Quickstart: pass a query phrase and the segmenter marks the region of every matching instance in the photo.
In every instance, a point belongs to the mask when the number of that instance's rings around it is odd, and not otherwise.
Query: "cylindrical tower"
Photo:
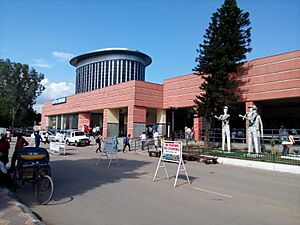
[[[103,88],[112,85],[133,80],[145,80],[145,67],[151,64],[152,60],[149,56],[139,51],[131,49],[123,48],[108,48],[94,51],[74,57],[70,60],[70,64],[76,67],[76,82],[75,93],[80,93],[87,92],[93,90]]]

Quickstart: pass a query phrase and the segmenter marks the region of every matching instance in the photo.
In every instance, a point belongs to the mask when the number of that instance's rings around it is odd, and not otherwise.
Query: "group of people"
[[[88,136],[92,135],[94,138],[95,139],[100,135],[101,131],[101,129],[99,125],[95,126],[94,125],[91,129],[88,125],[83,125],[82,128],[82,132],[83,132]]]
[[[152,135],[152,136],[154,140],[154,145],[156,149],[160,146],[160,138],[158,132],[158,127],[155,123],[152,127],[151,131],[153,132]],[[125,151],[128,146],[128,150],[131,151],[131,144],[130,146],[131,140],[131,134],[128,134],[127,136],[123,138],[123,150],[121,151],[125,152]],[[98,152],[102,152],[102,145],[105,141],[104,137],[103,139],[101,132],[95,139],[96,143],[98,144],[97,146],[96,153]],[[146,133],[147,132],[143,132],[140,136],[141,146],[141,150],[144,150],[145,148],[147,138]],[[117,135],[116,137],[115,135],[114,140],[116,146],[119,145]]]
[[[11,173],[15,170],[15,166],[17,158],[18,151],[20,151],[24,146],[28,146],[29,144],[22,135],[23,134],[17,134],[17,138],[13,154],[11,160],[10,167],[11,168],[7,169],[7,165],[9,161],[9,153],[10,145],[8,141],[7,140],[6,135],[2,135],[0,139],[0,179],[6,187],[14,191],[16,187],[10,176],[10,172]]]

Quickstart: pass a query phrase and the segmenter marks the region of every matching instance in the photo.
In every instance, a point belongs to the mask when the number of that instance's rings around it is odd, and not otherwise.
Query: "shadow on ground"
[[[102,165],[96,166],[97,159],[79,159],[77,160],[65,160],[53,161],[51,162],[52,176],[55,187],[53,198],[49,203],[49,205],[54,205],[63,204],[71,201],[77,196],[106,184],[117,183],[125,179],[138,179],[143,173],[135,171],[139,168],[151,162],[136,160],[119,159],[120,167],[113,163],[110,168],[107,168],[108,161],[104,162]],[[34,190],[31,184],[26,184],[20,187],[15,194],[19,199],[29,207],[37,204],[34,198]]]

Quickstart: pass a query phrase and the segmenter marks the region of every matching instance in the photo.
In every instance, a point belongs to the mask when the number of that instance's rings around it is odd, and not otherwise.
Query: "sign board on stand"
[[[63,142],[52,142],[51,140],[50,145],[50,147],[49,152],[60,155],[62,154],[65,155],[65,143]]]
[[[171,162],[178,163],[178,166],[175,180],[174,185],[175,188],[176,186],[179,173],[180,172],[185,172],[185,173],[188,183],[190,183],[190,182],[184,163],[182,157],[182,142],[172,141],[165,141],[163,145],[161,157],[160,157],[155,173],[153,180],[154,181],[155,181],[159,168],[164,168],[167,177],[169,180],[169,178],[165,162]]]
[[[106,137],[104,141],[104,147],[102,151],[100,154],[97,162],[96,165],[99,165],[99,163],[101,159],[101,157],[105,157],[107,160],[109,159],[108,167],[110,167],[110,164],[113,163],[117,163],[119,167],[119,163],[117,155],[118,150],[113,137]]]

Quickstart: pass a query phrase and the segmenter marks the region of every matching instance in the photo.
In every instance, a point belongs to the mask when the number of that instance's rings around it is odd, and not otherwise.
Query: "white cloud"
[[[74,94],[75,90],[75,86],[74,83],[70,82],[62,82],[54,83],[56,82],[51,82],[50,82],[47,78],[43,79],[41,83],[45,88],[45,89],[41,95],[41,96],[38,97],[36,103],[33,107],[39,114],[41,111],[42,106],[44,105],[46,101],[49,101],[55,99],[55,98],[64,97]]]
[[[31,66],[36,67],[46,68],[50,68],[52,66],[43,59],[35,59],[33,64],[31,64]]]
[[[42,112],[42,108],[44,104],[35,104],[34,106],[33,104],[33,108],[37,113],[41,113]]]
[[[71,59],[73,56],[74,58],[74,55],[70,53],[55,51],[53,51],[52,54],[55,58],[57,58],[61,61],[67,61]]]

